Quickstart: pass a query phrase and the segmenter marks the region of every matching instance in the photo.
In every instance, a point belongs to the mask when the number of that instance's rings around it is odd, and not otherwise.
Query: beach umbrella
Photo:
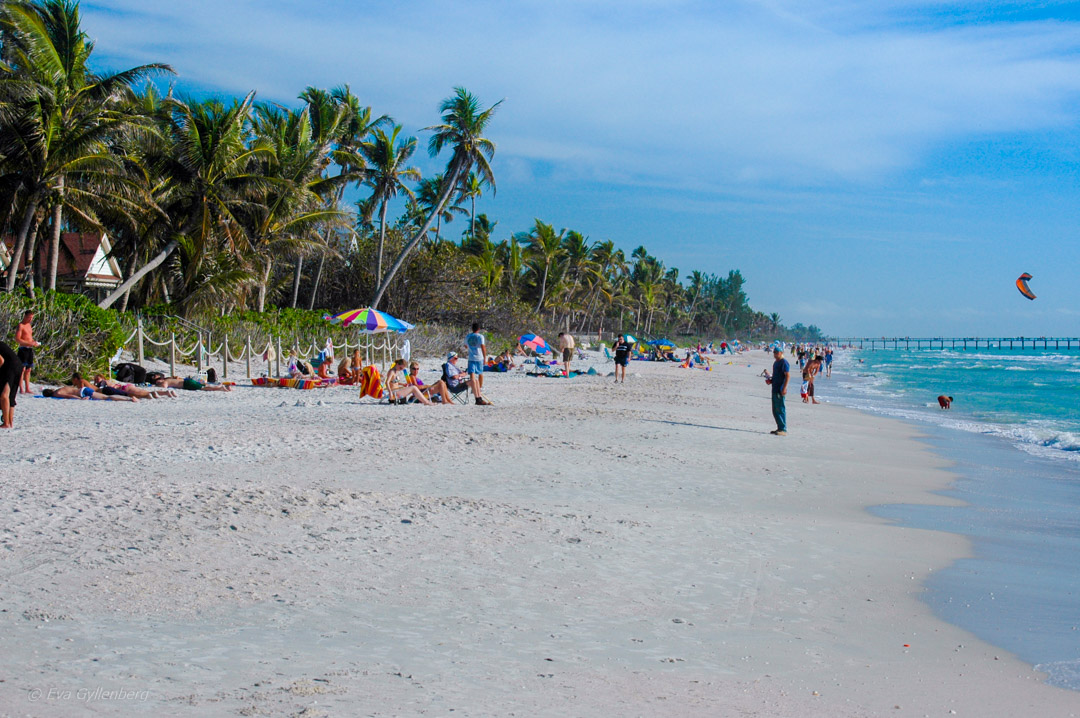
[[[551,350],[544,339],[538,335],[529,333],[522,335],[519,339],[519,343],[522,347],[530,349],[539,354],[551,353]]]
[[[626,342],[632,345],[638,343],[638,340],[633,336],[629,334],[624,334]]]
[[[362,332],[372,334],[377,333],[394,332],[403,333],[413,328],[412,324],[395,318],[390,315],[371,308],[362,308],[347,311],[334,315],[328,315],[323,318],[334,324],[339,324],[344,327],[354,326]]]

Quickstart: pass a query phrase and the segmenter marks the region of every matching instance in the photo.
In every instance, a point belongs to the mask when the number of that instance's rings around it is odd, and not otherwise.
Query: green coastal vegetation
[[[737,268],[721,275],[672,268],[642,246],[628,252],[611,239],[596,239],[538,218],[532,226],[507,228],[477,209],[477,199],[497,193],[497,179],[492,168],[499,102],[488,105],[460,86],[439,104],[439,122],[424,129],[428,152],[445,170],[426,178],[413,164],[421,140],[407,135],[391,116],[372,109],[348,86],[303,89],[292,107],[258,100],[255,93],[233,98],[183,96],[172,88],[173,70],[162,62],[106,73],[93,63],[94,43],[81,28],[79,4],[71,0],[6,1],[0,7],[0,222],[9,247],[2,318],[24,306],[50,306],[112,337],[135,316],[259,322],[253,316],[305,325],[319,322],[326,312],[371,305],[412,322],[459,327],[477,319],[495,333],[570,330],[584,335],[624,330],[640,335],[703,338],[816,338],[817,327],[784,327],[779,316],[752,309]],[[46,299],[40,292],[55,292],[61,231],[106,233],[125,281],[96,302],[100,312],[91,311],[82,299]]]

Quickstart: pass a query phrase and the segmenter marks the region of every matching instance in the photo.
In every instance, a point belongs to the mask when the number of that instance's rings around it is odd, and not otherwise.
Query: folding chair
[[[456,387],[451,387],[451,383],[446,368],[445,362],[442,367],[442,380],[450,393],[451,397],[456,403],[468,405],[471,393],[471,389],[469,381],[465,379]]]

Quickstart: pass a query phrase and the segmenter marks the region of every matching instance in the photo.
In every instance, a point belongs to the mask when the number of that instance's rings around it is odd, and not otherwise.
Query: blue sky
[[[154,60],[174,65],[180,92],[240,94],[255,88],[261,99],[290,103],[306,87],[348,83],[365,104],[393,116],[410,134],[438,121],[438,103],[460,84],[490,103],[505,99],[488,133],[496,143],[497,195],[478,200],[478,209],[498,221],[496,239],[530,227],[535,218],[615,242],[628,252],[642,243],[670,267],[720,273],[741,269],[753,307],[841,335],[1080,335],[1080,305],[1074,292],[1080,272],[1080,143],[1080,3],[811,0],[706,1],[610,0],[358,2],[83,0],[84,26],[97,41],[98,62],[114,70]],[[1026,270],[1038,300],[1023,300],[1012,283]],[[436,172],[441,161],[417,158],[424,173]]]

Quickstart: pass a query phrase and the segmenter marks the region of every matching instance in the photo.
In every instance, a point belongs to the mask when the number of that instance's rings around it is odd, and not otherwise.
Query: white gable
[[[107,259],[103,248],[100,244],[97,248],[93,259],[87,271],[87,274],[111,276],[119,278],[119,274],[115,272],[112,264]]]

